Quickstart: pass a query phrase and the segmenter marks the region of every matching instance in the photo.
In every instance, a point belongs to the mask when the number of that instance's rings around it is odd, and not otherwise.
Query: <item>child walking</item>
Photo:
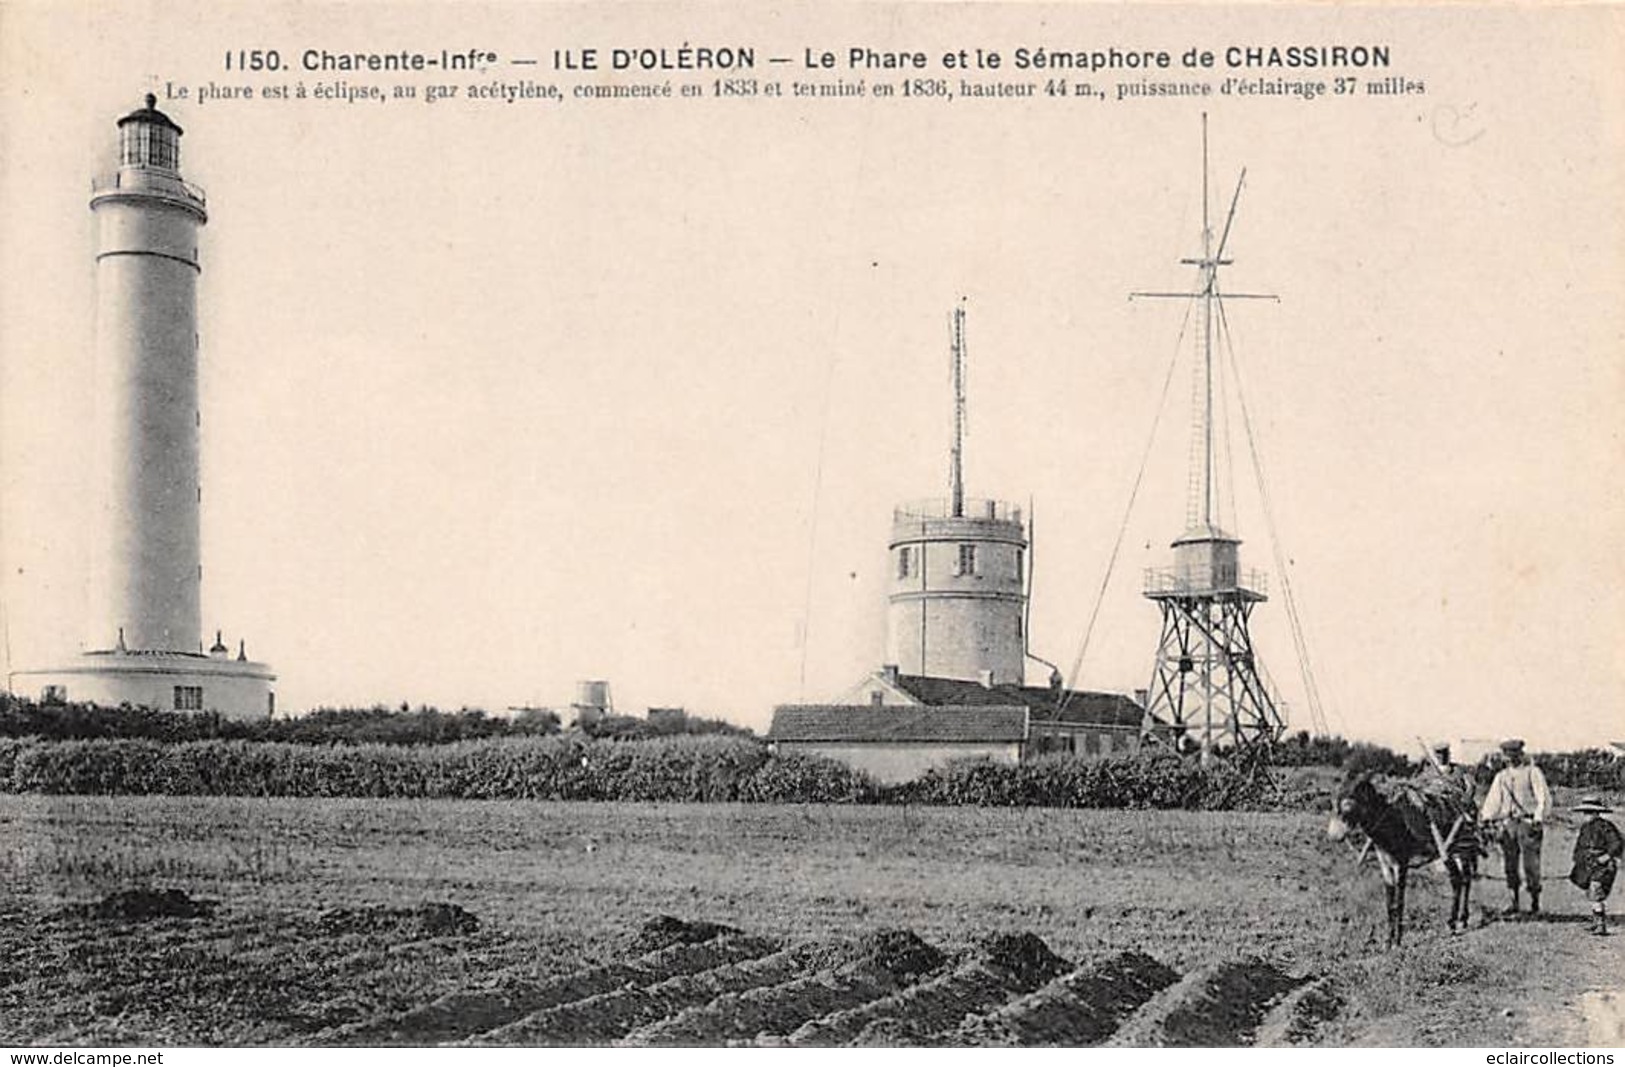
[[[1592,905],[1591,934],[1603,935],[1607,934],[1605,901],[1612,888],[1621,856],[1625,851],[1625,838],[1617,827],[1602,815],[1613,810],[1603,804],[1598,796],[1586,796],[1573,809],[1589,816],[1582,826],[1575,845],[1570,881],[1585,892]]]

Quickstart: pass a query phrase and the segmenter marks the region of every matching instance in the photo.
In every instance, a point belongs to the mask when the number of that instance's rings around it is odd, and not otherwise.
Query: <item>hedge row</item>
[[[1255,805],[1263,800],[1268,779],[1225,761],[1216,761],[1205,767],[1167,751],[1093,759],[1053,756],[1015,765],[980,762],[957,763],[895,788],[890,799],[923,804],[1079,808],[1144,808],[1222,810]]]
[[[633,743],[556,736],[476,741],[429,747],[369,745],[321,746],[219,740],[173,743],[132,740],[65,741],[0,740],[0,792],[47,794],[174,795],[824,803],[912,803],[937,805],[1173,808],[1229,808],[1259,800],[1258,780],[1221,763],[1205,768],[1170,754],[1090,760],[1051,756],[1029,764],[956,763],[899,786],[884,787],[841,762],[798,754],[771,755],[759,742],[731,737],[681,737]]]
[[[487,738],[544,736],[561,732],[560,714],[549,709],[531,708],[511,717],[490,717],[481,709],[442,710],[432,707],[319,708],[295,717],[244,721],[227,719],[213,712],[178,712],[131,706],[107,707],[78,703],[42,704],[0,692],[0,737],[76,740],[115,738],[176,742],[219,739],[310,744],[383,744],[406,745],[441,744]],[[662,736],[714,733],[751,736],[749,729],[713,719],[691,716],[661,721],[611,714],[588,724],[584,731],[591,736],[631,740]]]
[[[1625,760],[1605,750],[1593,749],[1572,752],[1535,754],[1534,759],[1551,785],[1577,788],[1625,792]]]
[[[1331,766],[1341,768],[1348,779],[1367,774],[1381,774],[1397,777],[1407,777],[1422,768],[1426,755],[1407,756],[1380,745],[1363,742],[1350,742],[1339,736],[1312,736],[1305,730],[1284,738],[1271,749],[1270,758],[1273,765],[1279,767]],[[1536,752],[1532,757],[1542,769],[1550,785],[1609,791],[1625,791],[1625,759],[1605,749],[1586,749],[1563,752]],[[1505,763],[1499,753],[1492,752],[1471,768],[1479,785],[1487,785]]]
[[[797,798],[762,795],[773,790],[772,779],[746,786],[768,760],[764,747],[748,740],[717,737],[688,737],[629,743],[554,736],[479,740],[432,746],[403,746],[370,744],[325,746],[232,740],[167,743],[143,740],[0,741],[0,787],[17,793],[223,795],[330,797],[702,801]]]

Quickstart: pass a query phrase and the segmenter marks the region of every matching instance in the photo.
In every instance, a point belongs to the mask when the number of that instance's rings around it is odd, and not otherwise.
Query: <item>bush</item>
[[[607,715],[581,725],[581,731],[589,737],[625,740],[643,740],[659,737],[717,734],[740,737],[754,737],[754,730],[721,720],[694,716],[686,716],[661,721],[622,715]]]
[[[871,803],[882,799],[882,789],[866,774],[840,761],[806,754],[792,753],[776,755],[761,765],[744,784],[740,800],[767,803]]]
[[[1339,735],[1319,735],[1311,736],[1307,730],[1300,730],[1275,745],[1271,754],[1274,765],[1281,767],[1325,766],[1341,767],[1349,756],[1351,744]]]
[[[431,707],[318,708],[299,717],[245,721],[225,719],[214,713],[164,711],[132,706],[104,707],[91,704],[39,704],[0,693],[0,737],[33,737],[57,740],[83,740],[104,738],[141,739],[170,742],[216,739],[290,742],[304,744],[439,744],[493,737],[550,735],[560,732],[560,717],[549,709],[527,709],[513,719],[490,717],[481,709],[464,708],[450,713]]]
[[[1538,753],[1533,757],[1551,785],[1586,790],[1625,792],[1625,760],[1599,748],[1559,753]],[[1497,755],[1492,758],[1499,764],[1501,759]]]
[[[1350,745],[1347,754],[1342,763],[1345,778],[1350,781],[1368,774],[1381,774],[1393,777],[1408,777],[1419,771],[1419,765],[1383,746],[1364,742],[1357,742]]]
[[[30,746],[29,742],[8,738],[0,738],[0,793],[14,791],[10,784],[13,779],[15,765],[19,754]]]
[[[920,804],[1084,808],[1226,809],[1259,802],[1263,789],[1263,776],[1251,775],[1228,761],[1216,760],[1206,766],[1165,751],[1089,759],[1058,755],[1019,764],[1003,764],[985,760],[956,762],[941,770],[931,769],[915,781],[892,787],[888,800]]]
[[[0,749],[5,791],[51,794],[139,794],[506,799],[732,801],[747,798],[749,782],[768,760],[765,747],[751,740],[712,736],[684,737],[629,743],[552,736],[533,738],[498,738],[430,746],[363,744],[329,746],[219,739],[166,743],[142,739],[100,739],[60,742],[8,741]]]
[[[248,723],[227,722],[216,736],[261,741],[284,741],[309,744],[358,744],[371,743],[405,745],[439,744],[529,733],[558,732],[558,718],[528,717],[521,728],[517,721],[488,717],[483,710],[464,708],[452,713],[423,705],[415,710],[403,705],[398,711],[379,707],[363,709],[318,708],[300,716]]]
[[[114,709],[85,704],[38,704],[5,694],[0,694],[0,737],[38,737],[56,740],[76,740],[125,737],[170,741],[193,740],[221,736],[226,724],[216,714],[163,712],[123,705]]]
[[[129,706],[109,707],[80,703],[42,704],[0,693],[0,737],[34,737],[54,740],[141,739],[170,742],[210,740],[278,741],[312,745],[349,744],[433,745],[490,738],[546,736],[561,733],[560,715],[547,708],[526,708],[513,718],[493,717],[477,707],[448,712],[429,706],[349,708],[320,707],[297,717],[245,721],[224,719],[216,713],[179,712]],[[722,720],[687,715],[659,721],[627,716],[608,716],[582,727],[586,737],[626,740],[713,735],[754,738],[752,730]]]

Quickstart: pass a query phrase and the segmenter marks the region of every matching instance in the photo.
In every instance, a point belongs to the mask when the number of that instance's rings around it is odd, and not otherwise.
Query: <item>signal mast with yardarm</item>
[[[1198,271],[1191,291],[1131,293],[1131,298],[1162,298],[1186,301],[1200,311],[1200,359],[1197,364],[1186,529],[1172,544],[1173,564],[1146,570],[1143,593],[1161,609],[1161,632],[1145,704],[1144,737],[1173,737],[1182,748],[1197,748],[1205,755],[1216,750],[1274,744],[1284,732],[1285,722],[1257,656],[1250,629],[1252,610],[1267,599],[1265,574],[1240,569],[1240,539],[1219,524],[1219,488],[1215,468],[1215,375],[1228,367],[1239,400],[1266,516],[1269,523],[1311,712],[1324,733],[1317,690],[1308,667],[1307,651],[1274,527],[1251,421],[1240,386],[1225,305],[1230,300],[1279,301],[1275,294],[1223,291],[1219,271],[1235,262],[1226,255],[1246,171],[1239,176],[1217,241],[1210,221],[1207,123],[1203,114],[1203,214],[1201,255],[1180,260]]]

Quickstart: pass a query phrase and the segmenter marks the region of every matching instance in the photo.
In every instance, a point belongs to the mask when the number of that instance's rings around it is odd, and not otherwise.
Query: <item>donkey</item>
[[[1384,882],[1388,922],[1387,947],[1397,947],[1402,939],[1406,884],[1409,868],[1437,859],[1442,861],[1453,891],[1449,927],[1452,934],[1467,930],[1471,887],[1483,848],[1472,804],[1463,798],[1455,801],[1411,787],[1416,802],[1395,802],[1381,793],[1368,775],[1357,780],[1335,803],[1327,835],[1334,840],[1342,840],[1352,828],[1366,833],[1369,847],[1376,854]]]

